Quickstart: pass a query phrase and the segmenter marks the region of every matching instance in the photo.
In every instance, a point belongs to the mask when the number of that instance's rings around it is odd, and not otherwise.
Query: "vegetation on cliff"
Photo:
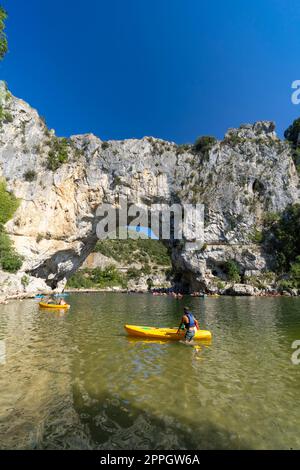
[[[51,142],[51,149],[48,154],[47,167],[50,170],[54,171],[58,169],[62,164],[68,162],[69,148],[70,145],[68,139],[64,138],[58,138],[54,137]]]
[[[266,253],[272,256],[273,260],[272,272],[263,273],[255,279],[253,278],[246,280],[257,286],[262,284],[260,277],[269,277],[269,281],[274,282],[283,289],[287,288],[300,289],[300,204],[288,205],[282,213],[266,213],[264,217],[263,226],[262,230],[255,229],[249,237],[253,243],[261,244]]]
[[[280,275],[286,274],[288,277],[283,284],[285,287],[300,288],[300,204],[295,204],[287,207],[283,213],[278,215],[274,214],[268,217],[265,222],[264,233],[264,242],[268,251],[274,255],[275,259],[274,271]]]
[[[139,238],[141,239],[111,240],[104,240],[97,242],[94,252],[99,252],[105,256],[110,257],[119,262],[127,264],[129,263],[138,262],[142,264],[151,264],[165,266],[170,266],[171,263],[169,249],[161,242],[156,240]]]
[[[195,151],[201,153],[205,156],[206,156],[213,146],[217,141],[215,137],[211,136],[202,136],[197,138],[194,144],[193,149]]]
[[[225,263],[225,272],[228,278],[228,280],[232,281],[234,283],[238,283],[241,281],[240,270],[238,265],[235,260],[230,260]]]
[[[4,181],[0,181],[0,264],[2,269],[9,272],[17,272],[20,268],[22,264],[22,258],[18,255],[14,249],[11,241],[5,230],[4,226],[12,217],[19,205],[19,201],[15,197],[13,194],[9,193],[6,189],[6,185]]]
[[[6,35],[4,31],[5,27],[5,21],[7,18],[7,14],[5,10],[1,5],[0,8],[0,60],[2,60],[8,50],[8,44]]]
[[[127,283],[126,277],[120,273],[118,271],[114,266],[108,266],[107,268],[101,269],[100,267],[93,269],[86,269],[80,270],[73,274],[73,276],[68,280],[67,287],[74,288],[102,288],[119,286],[126,289]]]
[[[300,118],[297,118],[288,128],[284,133],[284,137],[290,142],[292,149],[294,162],[299,173],[300,171]]]

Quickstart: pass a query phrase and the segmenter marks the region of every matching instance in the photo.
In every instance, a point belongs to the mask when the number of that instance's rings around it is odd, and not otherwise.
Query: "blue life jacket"
[[[189,321],[188,323],[185,323],[185,327],[188,329],[189,328],[195,327],[196,326],[194,317],[192,313],[190,312],[188,312],[184,315],[186,315]]]

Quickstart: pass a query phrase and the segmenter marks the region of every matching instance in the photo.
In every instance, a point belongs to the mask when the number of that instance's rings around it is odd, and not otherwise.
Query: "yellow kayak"
[[[180,340],[184,338],[185,333],[182,329],[177,335],[177,328],[159,328],[146,326],[126,325],[124,327],[128,334],[132,336],[146,338],[150,338],[164,340]],[[194,340],[210,340],[212,335],[210,331],[206,330],[197,330],[194,337]]]
[[[39,306],[42,308],[49,308],[54,309],[52,308],[59,309],[66,309],[70,308],[70,305],[68,304],[61,305],[49,303],[41,302],[39,302]]]

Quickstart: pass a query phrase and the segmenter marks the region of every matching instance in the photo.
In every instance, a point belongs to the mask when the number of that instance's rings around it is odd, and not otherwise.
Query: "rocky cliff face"
[[[67,147],[62,148],[53,131],[49,131],[37,112],[23,101],[12,96],[7,90],[5,84],[0,83],[0,103],[9,118],[2,119],[0,134],[0,174],[7,182],[7,188],[20,199],[20,205],[13,217],[5,226],[17,251],[24,259],[20,272],[14,275],[0,272],[0,289],[6,293],[62,288],[68,278],[84,261],[91,252],[97,240],[95,212],[99,204],[106,202],[115,203],[117,196],[124,195],[137,204],[184,202],[200,202],[205,204],[205,246],[199,251],[185,250],[184,244],[173,246],[173,262],[176,270],[183,274],[182,281],[195,287],[211,284],[214,275],[222,276],[222,267],[227,259],[236,259],[244,273],[254,274],[268,268],[271,260],[251,239],[252,231],[260,226],[264,212],[279,212],[289,204],[300,200],[299,179],[287,144],[276,137],[273,122],[260,122],[228,131],[223,141],[217,141],[206,154],[197,154],[190,147],[147,137],[137,140],[103,142],[92,134],[73,136],[67,141]],[[49,170],[49,152],[59,167],[55,171]],[[21,281],[25,274],[28,279],[25,286]]]

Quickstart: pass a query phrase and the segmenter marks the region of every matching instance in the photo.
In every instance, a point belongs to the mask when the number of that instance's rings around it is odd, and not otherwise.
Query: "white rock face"
[[[230,295],[241,296],[251,296],[255,295],[255,290],[256,290],[253,286],[242,284],[234,284],[233,286],[228,289],[228,293],[232,294]]]
[[[116,266],[118,265],[117,261],[110,257],[104,256],[103,254],[99,253],[91,253],[85,260],[80,268],[85,269],[90,269],[99,268],[104,269],[110,266]]]
[[[95,212],[100,203],[107,202],[117,204],[118,196],[127,196],[130,202],[143,205],[158,203],[205,203],[205,250],[192,252],[177,247],[173,247],[173,258],[176,268],[188,272],[189,278],[204,283],[226,260],[235,258],[243,270],[254,272],[267,269],[270,259],[248,238],[254,228],[259,228],[264,211],[276,212],[283,210],[288,204],[300,201],[299,179],[287,145],[276,137],[273,123],[261,122],[229,130],[223,141],[216,143],[206,156],[194,153],[191,149],[183,150],[173,143],[146,137],[140,140],[110,141],[106,144],[92,134],[71,136],[68,160],[55,171],[47,169],[48,155],[55,138],[54,133],[49,131],[35,110],[23,101],[12,96],[7,91],[5,85],[0,83],[0,103],[10,114],[12,119],[2,122],[0,130],[0,172],[7,182],[7,188],[20,198],[21,203],[12,220],[7,223],[6,228],[19,254],[25,258],[21,271],[31,278],[26,291],[34,286],[32,279],[38,279],[39,285],[54,288],[62,288],[68,278],[84,261],[91,252],[97,240]],[[35,171],[34,181],[26,181],[27,171]],[[7,284],[1,289],[8,290]],[[25,287],[19,285],[20,292]]]

